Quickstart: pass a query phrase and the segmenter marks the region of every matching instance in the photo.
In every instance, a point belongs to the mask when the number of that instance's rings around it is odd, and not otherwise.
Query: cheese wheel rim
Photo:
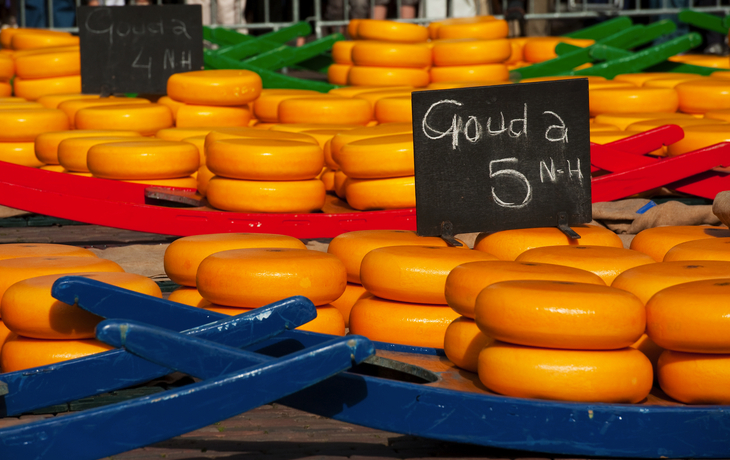
[[[68,120],[63,112],[56,109],[37,108],[35,109],[24,109],[0,110],[0,126],[4,126],[0,133],[0,142],[32,142],[40,134],[51,131],[63,131],[69,129]]]
[[[323,182],[317,179],[294,181],[254,181],[224,178],[216,175],[208,183],[206,194],[207,199],[212,206],[219,209],[236,212],[267,213],[307,213],[321,209],[324,204],[326,192]]]
[[[96,144],[89,149],[87,155],[87,166],[94,176],[109,179],[135,180],[156,179],[170,179],[188,176],[198,170],[200,157],[197,147],[189,143],[178,141],[155,140],[130,141]]]
[[[205,70],[173,74],[168,80],[167,87],[167,93],[172,99],[190,104],[209,105],[238,106],[254,101],[260,94],[262,89],[262,81],[257,73],[246,70]]]

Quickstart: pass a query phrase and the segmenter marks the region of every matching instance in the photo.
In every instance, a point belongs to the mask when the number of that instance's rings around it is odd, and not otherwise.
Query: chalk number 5
[[[518,204],[504,201],[498,197],[494,186],[491,187],[492,196],[494,200],[498,205],[503,207],[520,209],[528,205],[532,198],[532,191],[531,186],[527,178],[521,173],[513,169],[502,169],[494,170],[495,166],[499,167],[499,163],[518,163],[518,159],[513,157],[490,161],[489,166],[489,175],[490,179],[500,176],[506,176],[512,178],[517,181],[523,182],[527,190],[526,196],[522,202]]]

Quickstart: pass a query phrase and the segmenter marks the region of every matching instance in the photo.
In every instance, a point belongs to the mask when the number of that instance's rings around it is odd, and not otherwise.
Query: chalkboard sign
[[[149,5],[142,6],[78,7],[77,12],[80,41],[82,92],[92,94],[132,93],[165,94],[168,76],[177,73],[203,69],[202,9],[200,5]]]
[[[591,221],[591,203],[588,83],[585,79],[416,92],[412,93],[417,217],[417,231],[420,235],[433,236],[470,232],[485,232],[520,228],[574,225]]]

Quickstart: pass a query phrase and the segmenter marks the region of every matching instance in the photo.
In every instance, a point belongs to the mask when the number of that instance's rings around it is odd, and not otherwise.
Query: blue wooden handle
[[[0,381],[7,384],[8,392],[0,403],[0,416],[14,415],[45,407],[134,385],[168,374],[170,370],[134,356],[123,350],[112,350],[107,352],[45,366],[0,375]],[[270,338],[289,328],[296,327],[309,321],[316,315],[316,309],[310,301],[302,297],[294,297],[233,317],[218,315],[223,319],[212,323],[208,320],[197,323],[203,325],[184,331],[191,336],[214,341],[230,346],[245,347]],[[128,303],[123,307],[115,307],[120,311],[137,311],[146,309],[148,299],[161,300],[143,295],[138,303]],[[106,289],[114,287],[82,278],[75,278],[100,284]],[[178,304],[162,300],[178,309]],[[131,291],[122,290],[125,296]]]
[[[0,431],[0,459],[54,459],[93,460],[133,449],[189,432],[241,413],[308,387],[347,369],[374,354],[374,348],[368,340],[362,337],[346,337],[332,340],[314,349],[310,348],[279,359],[230,373],[176,390],[30,424],[11,427]],[[249,354],[230,349],[230,353]]]

